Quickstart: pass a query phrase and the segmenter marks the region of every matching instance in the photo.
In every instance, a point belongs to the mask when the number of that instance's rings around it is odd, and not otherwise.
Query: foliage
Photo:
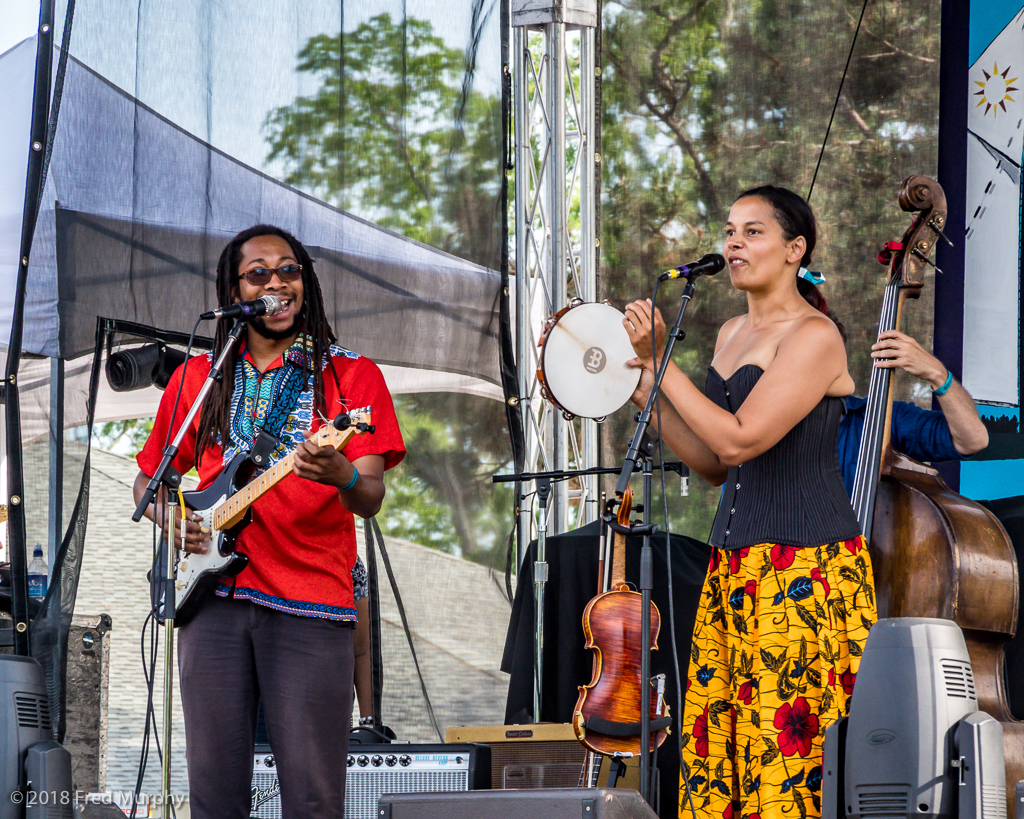
[[[316,92],[270,112],[265,123],[270,160],[283,160],[287,169],[285,181],[343,209],[355,212],[422,242],[496,269],[500,242],[493,229],[500,185],[497,145],[501,145],[500,101],[464,85],[467,57],[434,34],[430,22],[409,18],[397,22],[384,12],[344,34],[313,36],[299,52],[297,70],[310,75],[317,83]]]
[[[863,4],[862,0],[667,0],[615,0],[604,5],[602,38],[602,275],[598,293],[618,304],[648,294],[656,272],[721,248],[720,230],[733,200],[743,189],[768,182],[808,192]],[[823,291],[847,327],[851,370],[861,392],[866,389],[870,367],[868,351],[876,329],[884,272],[873,260],[878,245],[901,234],[910,220],[896,206],[897,185],[910,173],[935,174],[937,164],[939,7],[896,0],[869,3],[810,200],[819,219],[819,242],[814,265],[829,279]],[[702,385],[720,325],[730,316],[745,312],[745,301],[723,276],[700,282],[683,324],[688,336],[677,348],[677,364]],[[701,537],[703,506],[717,504],[717,491],[695,480],[682,516],[687,533]],[[931,338],[931,294],[926,287],[923,303],[905,311],[905,328],[928,346]],[[633,423],[621,412],[603,430],[610,441],[627,440]],[[669,323],[678,306],[678,285],[668,285],[658,297]]]
[[[502,404],[493,400],[462,395],[437,393],[397,396],[395,403],[408,453],[405,461],[387,475],[388,494],[380,515],[382,531],[452,553],[495,568],[504,568],[507,532],[513,524],[511,491],[499,491],[491,485],[491,476],[508,468],[508,444]]]
[[[94,425],[92,444],[99,449],[133,457],[142,449],[153,427],[153,418],[142,418],[106,422]]]

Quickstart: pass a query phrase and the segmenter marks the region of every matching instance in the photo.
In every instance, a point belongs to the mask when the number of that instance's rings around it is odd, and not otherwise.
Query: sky
[[[0,0],[0,20],[4,21],[0,29],[0,55],[22,40],[33,35],[38,22],[39,10],[39,0]]]

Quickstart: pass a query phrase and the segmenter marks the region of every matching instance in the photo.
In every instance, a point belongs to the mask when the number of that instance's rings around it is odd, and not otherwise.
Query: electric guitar
[[[246,567],[249,557],[235,548],[238,535],[251,520],[251,505],[293,471],[293,459],[286,456],[250,482],[245,484],[252,467],[248,452],[240,452],[233,458],[214,482],[206,489],[182,493],[186,506],[201,516],[200,526],[209,527],[211,534],[206,553],[184,553],[176,551],[175,577],[176,625],[184,624],[194,613],[205,590],[215,585],[220,578],[237,575]],[[343,448],[355,434],[375,431],[370,422],[370,407],[348,411],[322,427],[311,441],[320,447]]]

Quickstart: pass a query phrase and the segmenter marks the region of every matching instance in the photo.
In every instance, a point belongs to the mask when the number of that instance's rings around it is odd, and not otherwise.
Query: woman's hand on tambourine
[[[643,367],[653,372],[655,368],[655,363],[652,357],[652,330],[654,336],[657,355],[659,361],[664,351],[665,324],[660,310],[653,308],[649,299],[631,302],[626,307],[623,323],[637,357],[626,363],[630,366]]]
[[[653,371],[645,366],[637,358],[628,363],[632,366],[638,366],[642,367],[640,379],[634,392],[630,397],[630,401],[638,407],[644,408],[651,393],[653,388],[655,375]],[[638,362],[636,365],[632,362]]]

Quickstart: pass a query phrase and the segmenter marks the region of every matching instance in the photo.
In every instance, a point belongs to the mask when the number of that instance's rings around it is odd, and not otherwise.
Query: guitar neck
[[[255,502],[293,471],[293,458],[285,456],[233,495],[214,511],[213,518],[214,527],[219,530],[229,528],[235,524]],[[339,449],[343,448],[356,432],[355,427],[349,427],[332,446]],[[316,443],[321,446],[325,445],[322,435],[318,435]]]

